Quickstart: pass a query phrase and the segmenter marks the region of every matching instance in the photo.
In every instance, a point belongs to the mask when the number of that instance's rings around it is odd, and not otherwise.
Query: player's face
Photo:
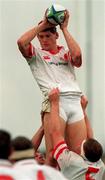
[[[38,38],[41,46],[42,48],[43,49],[47,51],[54,50],[56,46],[57,46],[56,41],[58,37],[58,35],[59,34],[55,33],[54,34],[49,31],[45,31],[47,32],[41,32],[38,34]]]

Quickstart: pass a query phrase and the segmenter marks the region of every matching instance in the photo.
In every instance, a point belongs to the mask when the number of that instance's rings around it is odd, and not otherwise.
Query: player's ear
[[[59,35],[57,31],[56,33],[56,39],[60,38],[59,37]]]

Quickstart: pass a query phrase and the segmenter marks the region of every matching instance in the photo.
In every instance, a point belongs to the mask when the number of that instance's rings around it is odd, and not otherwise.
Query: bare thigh
[[[82,120],[69,124],[66,125],[66,129],[65,133],[66,131],[65,137],[66,135],[66,141],[70,149],[70,150],[74,151],[79,154],[80,154],[80,147],[83,140],[87,138],[87,131],[85,121],[83,118]]]
[[[53,147],[51,137],[49,133],[49,126],[50,122],[49,124],[50,118],[50,113],[45,113],[44,116],[44,130],[45,138],[46,152],[46,157],[48,160],[51,153],[52,153]],[[61,127],[61,131],[63,136],[64,136],[65,128],[66,124],[65,126],[65,121],[61,118],[60,117]]]

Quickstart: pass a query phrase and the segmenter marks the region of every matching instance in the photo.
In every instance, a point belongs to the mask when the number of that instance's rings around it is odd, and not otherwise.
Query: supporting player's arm
[[[42,141],[42,139],[44,135],[44,131],[43,124],[37,131],[32,138],[32,140],[31,140],[34,148],[35,150],[36,152],[39,147]]]
[[[87,130],[87,138],[93,138],[93,131],[88,117],[86,112],[86,108],[88,103],[88,101],[86,97],[87,96],[82,95],[81,98],[81,105],[83,110],[84,116],[85,121]]]
[[[51,108],[50,114],[49,127],[49,132],[51,136],[52,140],[53,146],[54,147],[60,142],[64,140],[64,136],[63,138],[61,131],[61,126],[59,116],[59,91],[57,87],[56,89],[54,89],[50,92],[49,97]]]
[[[59,115],[59,91],[56,87],[56,89],[53,89],[49,95],[49,98],[51,106],[51,114],[49,122],[49,132],[51,136],[53,147],[53,154],[52,152],[54,159],[58,162],[60,169],[64,169],[65,167],[65,170],[67,166],[67,169],[71,161],[70,160],[70,159],[72,155],[68,148],[68,147],[63,136],[62,137],[61,129],[61,125]]]
[[[69,13],[66,9],[65,15],[65,19],[64,21],[60,26],[60,27],[62,31],[68,47],[70,52],[71,58],[71,62],[74,66],[79,67],[80,67],[82,63],[82,59],[81,50],[79,46],[75,40],[74,39],[69,32],[67,28],[69,19]]]

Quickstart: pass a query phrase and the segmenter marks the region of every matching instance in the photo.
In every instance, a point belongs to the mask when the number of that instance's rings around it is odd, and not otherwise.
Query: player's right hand
[[[46,28],[55,27],[55,25],[54,25],[47,20],[47,15],[48,7],[45,12],[45,13],[44,17],[43,22],[46,27]]]

